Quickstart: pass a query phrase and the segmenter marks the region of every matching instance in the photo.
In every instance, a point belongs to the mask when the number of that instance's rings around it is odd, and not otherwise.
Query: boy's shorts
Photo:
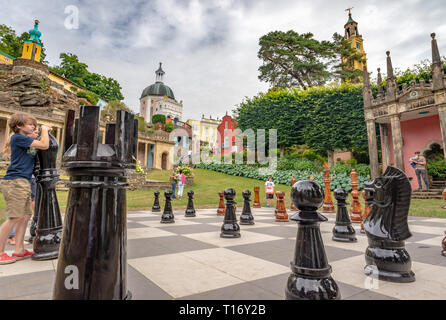
[[[272,194],[266,194],[266,199],[273,199],[274,197],[274,195]]]
[[[5,212],[8,218],[19,218],[25,215],[32,215],[31,202],[31,193],[30,182],[26,179],[17,179],[5,180],[1,179],[0,182],[0,190],[3,194],[6,204],[6,208]]]

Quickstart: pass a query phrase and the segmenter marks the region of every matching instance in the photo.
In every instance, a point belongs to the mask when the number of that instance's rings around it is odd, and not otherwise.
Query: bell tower
[[[41,52],[42,48],[42,44],[40,40],[41,33],[38,29],[39,20],[35,20],[35,24],[33,29],[29,30],[30,37],[29,39],[24,41],[22,53],[22,55],[20,58],[24,59],[33,60],[37,62],[40,62]]]
[[[357,70],[363,70],[364,66],[366,66],[366,54],[364,50],[363,44],[363,40],[362,35],[359,34],[358,29],[358,23],[353,20],[351,13],[352,8],[347,8],[349,9],[344,10],[349,12],[348,17],[348,22],[344,25],[345,33],[344,37],[348,43],[350,48],[354,49],[356,52],[360,54],[364,62],[358,59],[351,61],[352,65],[350,67]],[[342,61],[344,64],[347,58],[342,57]]]

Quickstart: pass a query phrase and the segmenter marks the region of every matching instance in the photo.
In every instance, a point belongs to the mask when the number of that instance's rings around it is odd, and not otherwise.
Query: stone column
[[[144,158],[144,162],[143,166],[146,167],[147,167],[148,151],[148,143],[145,143],[145,147],[144,151],[145,149]]]
[[[389,136],[388,123],[379,123],[380,127],[382,146],[382,166],[383,166],[382,170],[384,173],[386,169],[391,163],[390,143]]]
[[[390,117],[391,123],[392,135],[394,154],[395,162],[395,166],[400,169],[404,172],[404,167],[403,146],[400,123],[400,115],[395,115]]]
[[[442,136],[443,145],[442,147],[444,151],[444,157],[446,162],[446,104],[445,104],[438,106],[438,111],[440,123],[440,125]]]
[[[376,134],[375,121],[373,120],[368,120],[366,121],[367,129],[369,153],[369,154],[371,173],[371,178],[374,179],[378,177],[379,175],[378,164],[378,160],[377,143]]]

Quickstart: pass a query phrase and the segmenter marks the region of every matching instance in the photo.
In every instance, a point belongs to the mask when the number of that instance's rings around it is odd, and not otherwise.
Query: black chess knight
[[[364,221],[364,227],[368,240],[369,245],[366,250],[365,255],[366,264],[365,269],[365,275],[377,275],[379,279],[394,282],[411,282],[415,281],[415,275],[411,270],[411,258],[405,248],[405,240],[411,237],[407,220],[410,205],[411,193],[412,189],[407,175],[399,169],[391,166],[388,166],[383,176],[377,178],[372,182],[365,182],[364,186],[366,197],[371,199],[372,210]]]

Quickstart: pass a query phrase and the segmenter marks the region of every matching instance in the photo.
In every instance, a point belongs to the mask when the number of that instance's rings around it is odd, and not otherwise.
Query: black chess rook
[[[240,227],[237,222],[234,206],[234,199],[236,194],[235,190],[231,188],[224,189],[224,195],[226,202],[226,207],[223,225],[222,224],[221,230],[220,237],[225,238],[240,238]]]
[[[126,200],[127,176],[129,172],[135,169],[138,122],[131,113],[121,110],[117,111],[116,124],[106,124],[106,144],[98,144],[99,114],[100,106],[81,106],[77,125],[68,122],[65,132],[65,151],[62,161],[62,166],[70,177],[68,198],[53,294],[53,299],[60,300],[116,300],[131,299],[131,294],[127,289],[127,217]],[[71,140],[71,145],[66,145]]]
[[[160,195],[159,191],[155,191],[154,194],[155,200],[154,198],[154,203],[151,210],[153,212],[160,212],[161,210],[161,208],[159,202],[159,193]]]
[[[189,190],[187,194],[188,196],[188,202],[187,207],[185,213],[185,217],[194,217],[196,216],[196,212],[194,208],[193,199],[194,195],[194,191],[190,190]]]
[[[249,190],[245,190],[241,193],[244,199],[244,203],[241,215],[240,216],[240,224],[243,225],[254,225],[254,218],[251,211],[250,202],[250,197],[251,193]]]
[[[172,191],[170,190],[168,190],[164,192],[165,198],[165,204],[162,216],[161,217],[161,223],[173,223],[175,222],[174,217],[174,215],[171,203],[172,199]]]
[[[333,234],[332,240],[342,242],[357,242],[356,234],[355,230],[352,225],[350,217],[346,207],[348,203],[346,201],[348,197],[348,194],[346,190],[342,188],[334,189],[334,196],[337,201],[337,213],[336,218],[335,225],[332,230]]]

